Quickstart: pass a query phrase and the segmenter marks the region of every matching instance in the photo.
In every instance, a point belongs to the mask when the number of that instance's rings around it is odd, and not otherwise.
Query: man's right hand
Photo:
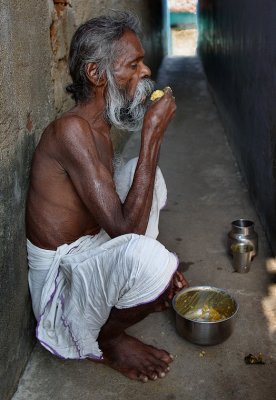
[[[164,91],[165,92],[164,96],[154,101],[149,107],[145,114],[143,127],[142,132],[142,138],[147,139],[162,140],[165,131],[168,125],[174,116],[176,109],[176,105],[171,88],[167,87]]]

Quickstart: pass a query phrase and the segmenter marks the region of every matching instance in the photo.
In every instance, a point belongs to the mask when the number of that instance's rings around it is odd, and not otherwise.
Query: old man
[[[175,100],[169,88],[165,91],[165,95],[148,106],[147,100],[153,89],[149,68],[144,63],[144,51],[138,36],[139,25],[136,17],[129,13],[115,13],[114,15],[95,18],[80,26],[73,37],[70,50],[69,64],[72,83],[67,89],[76,102],[76,106],[51,123],[44,131],[35,152],[32,166],[26,216],[29,281],[34,313],[37,319],[37,337],[43,346],[53,353],[63,358],[90,359],[105,363],[130,378],[145,381],[164,377],[173,358],[168,352],[149,346],[126,334],[125,330],[151,313],[165,309],[174,293],[187,284],[184,278],[177,270],[178,258],[157,241],[159,212],[166,202],[166,186],[160,170],[157,166],[160,148],[164,133],[176,110]],[[139,157],[114,170],[113,153],[110,132],[112,126],[132,131],[141,130],[141,143]]]

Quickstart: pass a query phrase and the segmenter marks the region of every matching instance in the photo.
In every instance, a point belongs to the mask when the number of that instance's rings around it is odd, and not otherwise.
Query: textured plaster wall
[[[25,363],[34,343],[34,326],[31,314],[27,280],[24,222],[24,208],[29,168],[33,150],[43,127],[55,114],[53,103],[53,94],[50,65],[51,65],[51,51],[49,37],[49,28],[51,17],[47,4],[42,0],[29,0],[25,2],[6,0],[1,0],[0,13],[1,39],[0,62],[1,79],[0,84],[0,263],[0,398],[5,399],[9,397]]]
[[[210,87],[223,119],[229,139],[258,212],[260,216],[275,254],[276,254],[276,115],[275,111],[276,99],[276,31],[275,27],[276,11],[276,4],[274,0],[267,0],[263,2],[256,0],[233,1],[207,0],[199,0],[199,21],[200,31],[199,50]]]
[[[137,13],[144,25],[144,43],[147,54],[147,61],[156,69],[163,55],[161,1],[143,1],[73,0],[69,1],[37,0],[20,1],[16,0],[0,0],[0,69],[1,73],[0,88],[0,396],[1,400],[10,398],[34,344],[34,321],[31,310],[27,279],[27,270],[24,220],[26,195],[30,165],[34,149],[45,126],[59,114],[71,106],[72,102],[64,91],[64,87],[69,81],[67,66],[67,56],[71,36],[78,25],[87,19],[105,12],[110,8],[117,9],[129,9]]]

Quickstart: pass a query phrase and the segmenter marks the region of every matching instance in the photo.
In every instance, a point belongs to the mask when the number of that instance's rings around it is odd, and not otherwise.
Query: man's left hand
[[[177,271],[176,271],[172,279],[171,284],[170,291],[169,289],[168,296],[169,300],[173,300],[172,299],[176,293],[185,288],[189,287],[189,285],[188,283],[181,272]]]

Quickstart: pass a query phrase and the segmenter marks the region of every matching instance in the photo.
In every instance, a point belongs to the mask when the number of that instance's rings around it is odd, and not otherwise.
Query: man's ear
[[[95,86],[102,86],[106,84],[106,77],[104,73],[100,78],[97,64],[92,62],[93,63],[88,63],[85,67],[85,69],[86,75],[90,82]]]

